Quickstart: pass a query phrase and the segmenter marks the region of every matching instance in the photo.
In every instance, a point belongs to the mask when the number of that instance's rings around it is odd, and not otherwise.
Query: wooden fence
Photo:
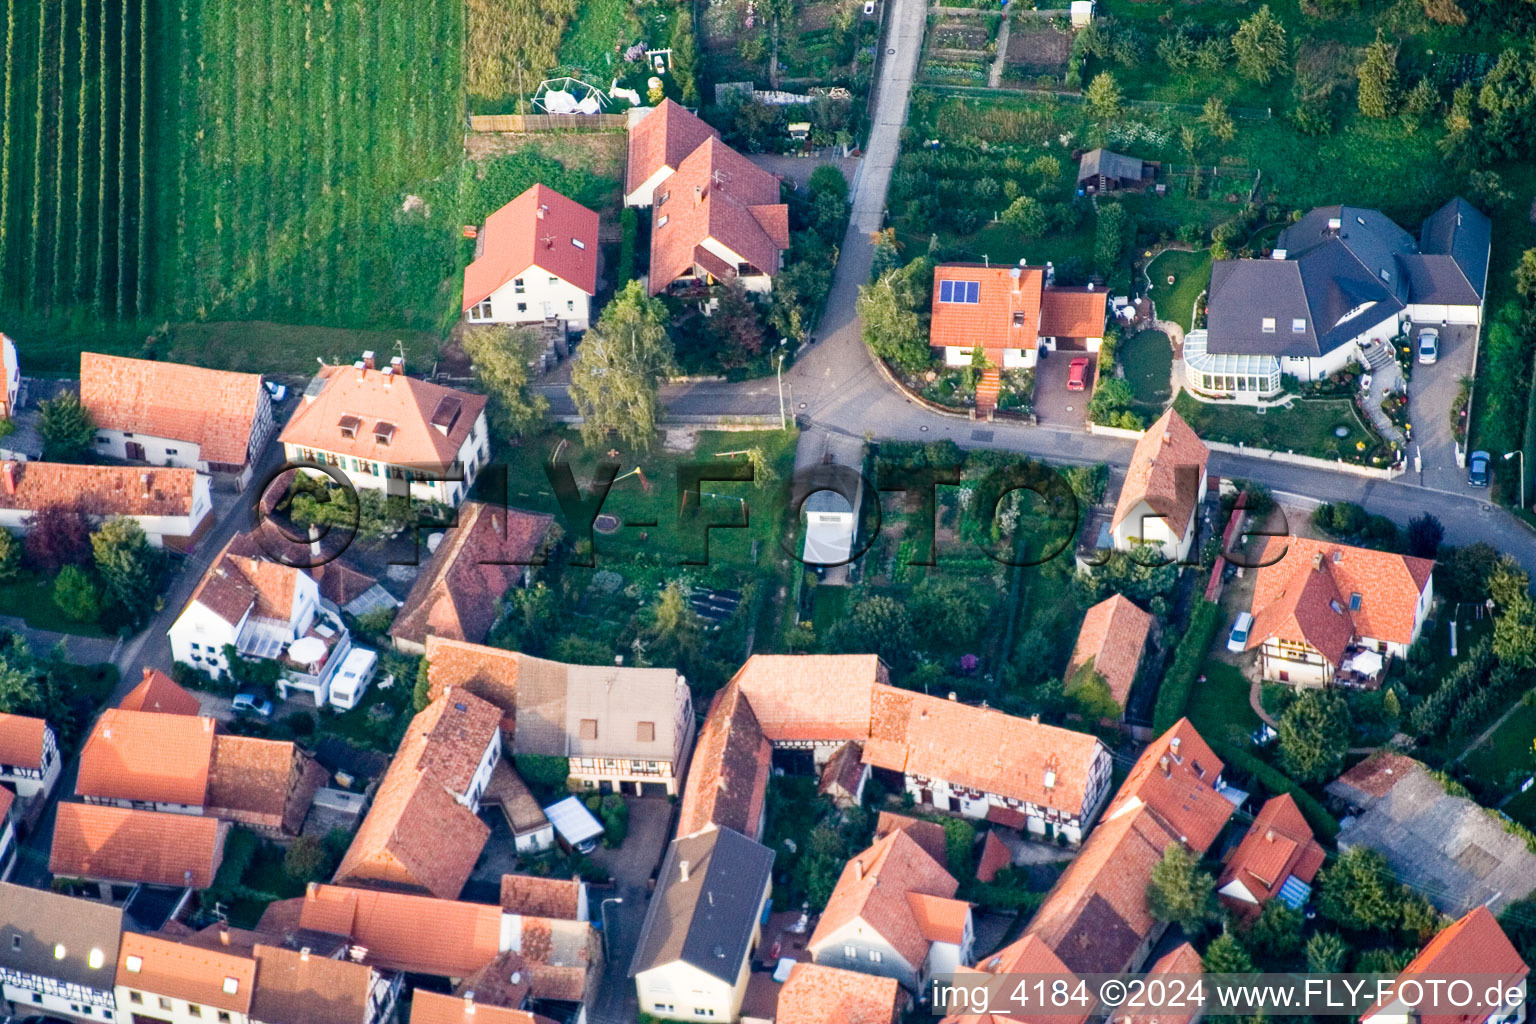
[[[495,115],[470,115],[468,119],[470,132],[515,132],[520,133],[558,131],[597,131],[620,130],[627,128],[627,116],[623,114],[567,115],[542,115],[499,114]]]

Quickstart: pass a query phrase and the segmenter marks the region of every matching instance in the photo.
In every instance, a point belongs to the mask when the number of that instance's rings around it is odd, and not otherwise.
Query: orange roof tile
[[[1072,990],[1075,974],[1047,943],[1034,934],[1027,934],[983,961],[974,969],[962,967],[957,973],[957,983],[965,986],[986,985],[989,995],[994,999],[1007,1000],[1013,987],[1010,983],[987,982],[985,976],[991,974],[1060,976]],[[1090,1015],[1087,1009],[1078,1014],[1071,1008],[1052,1008],[1048,1013],[1032,1014],[1020,1008],[1004,1009],[988,1013],[958,1013],[944,1017],[940,1024],[1000,1024],[1006,1020],[1023,1024],[1084,1024]]]
[[[936,822],[880,810],[873,838],[879,839],[894,831],[904,831],[939,864],[947,864],[947,839],[942,825]]]
[[[1180,486],[1182,467],[1196,467],[1192,483],[1198,486],[1199,474],[1204,472],[1210,451],[1182,418],[1170,408],[1148,430],[1138,442],[1112,518],[1112,525],[1118,527],[1144,500],[1154,514],[1161,516],[1172,535],[1183,537],[1197,504],[1198,491],[1195,486]]]
[[[367,962],[381,968],[452,977],[466,977],[496,957],[500,951],[502,909],[495,906],[406,894],[349,888],[337,885],[312,885],[306,895],[293,902],[299,904],[297,927],[345,936],[367,950]]]
[[[523,1010],[492,1005],[463,996],[447,995],[419,988],[413,994],[411,1007],[410,1024],[554,1024],[548,1018]]]
[[[1084,805],[1095,762],[1108,754],[1102,743],[1093,736],[967,704],[881,685],[876,687],[876,726],[865,750],[865,760],[876,767],[939,779],[955,785],[1077,814],[1087,810]]]
[[[371,1017],[369,1001],[375,972],[369,966],[342,959],[334,959],[258,943],[254,946],[253,955],[258,964],[257,984],[251,1003],[251,1018],[269,1024],[369,1024]]]
[[[1333,785],[1340,785],[1359,792],[1363,797],[1378,798],[1385,795],[1398,783],[1417,770],[1425,769],[1420,762],[1403,754],[1382,750],[1368,757],[1342,774]]]
[[[9,474],[13,484],[0,487],[0,508],[33,512],[56,504],[74,508],[96,517],[120,516],[190,517],[198,473],[193,469],[7,461],[0,465],[0,475]]]
[[[905,832],[897,830],[880,839],[847,863],[806,947],[814,953],[822,945],[836,941],[839,930],[858,920],[883,938],[911,966],[923,965],[935,934],[950,935],[957,921],[962,928],[968,905],[952,899],[959,883]],[[940,898],[946,903],[958,903],[958,908],[939,907],[927,901],[912,902],[913,894]]]
[[[246,824],[298,834],[315,792],[326,782],[326,772],[308,755],[291,742],[219,734],[215,739],[209,773],[207,804],[210,813]]]
[[[45,719],[0,712],[0,765],[37,769],[42,766],[48,724]]]
[[[627,170],[625,192],[631,194],[662,168],[677,169],[685,158],[709,138],[718,137],[719,133],[698,117],[671,100],[664,100],[656,109],[630,128],[628,135]]]
[[[677,829],[678,835],[690,835],[712,824],[730,828],[754,839],[759,836],[771,764],[771,747],[739,685],[733,682],[716,694],[695,745],[684,788]]]
[[[1069,682],[1091,660],[1094,671],[1103,677],[1116,703],[1123,708],[1128,698],[1152,624],[1152,617],[1121,594],[1116,594],[1090,608],[1085,615],[1066,673]]]
[[[1359,637],[1405,644],[1412,643],[1419,598],[1428,584],[1434,564],[1431,560],[1298,537],[1273,537],[1266,543],[1254,587],[1251,609],[1255,619],[1247,645],[1252,649],[1271,637],[1308,643],[1339,666],[1349,642]]]
[[[200,713],[200,704],[197,697],[177,684],[165,673],[157,669],[144,667],[142,681],[117,706],[123,710],[156,712],[169,714],[196,715]]]
[[[1325,850],[1315,841],[1311,830],[1292,797],[1283,793],[1265,803],[1238,847],[1228,859],[1217,884],[1219,890],[1238,880],[1253,897],[1255,902],[1233,901],[1239,909],[1261,907],[1277,894],[1287,878],[1293,875],[1310,884],[1325,860]]]
[[[780,203],[779,180],[712,136],[697,146],[656,189],[651,244],[650,292],[657,295],[673,281],[692,272],[696,264],[702,263],[715,276],[730,280],[736,276],[736,268],[706,246],[709,241],[722,245],[763,273],[774,275],[779,270],[780,252],[789,247],[787,207]]]
[[[507,283],[532,268],[557,277],[591,295],[595,294],[599,214],[542,184],[535,184],[488,216],[479,237],[483,240],[479,255],[465,270],[462,309],[466,312]]]
[[[62,802],[58,805],[49,869],[54,876],[102,879],[204,889],[211,885],[222,859],[225,841],[230,825],[215,818],[76,803]]]
[[[887,669],[874,654],[820,655],[754,655],[750,656],[733,678],[750,703],[761,729],[771,742],[861,740],[869,737],[872,695],[876,684],[888,681]]]
[[[361,370],[351,366],[323,366],[317,376],[325,382],[318,396],[302,400],[279,436],[284,444],[395,465],[414,464],[429,468],[451,466],[488,402],[485,396],[467,393],[401,374],[387,374],[381,370]],[[342,435],[342,419],[359,421],[351,439]],[[376,436],[379,423],[391,428],[387,445],[379,442]]]
[[[512,913],[576,921],[581,905],[581,894],[584,884],[579,878],[560,879],[518,874],[503,874],[500,888],[500,904],[503,910]]]
[[[248,612],[261,617],[289,621],[304,570],[272,560],[258,548],[249,534],[235,534],[210,561],[209,566],[187,602],[200,604],[232,625],[236,625]]]
[[[1106,315],[1107,293],[1101,290],[1051,287],[1044,290],[1041,298],[1039,334],[1045,337],[1068,338],[1103,337]]]
[[[868,769],[863,762],[863,749],[861,744],[853,741],[847,741],[837,748],[823,766],[818,785],[818,794],[832,798],[855,801],[861,792],[860,785]]]
[[[1160,975],[1199,975],[1204,973],[1203,963],[1199,954],[1187,940],[1161,957],[1146,970],[1149,977]],[[1114,1014],[1112,1018],[1113,1024],[1187,1024],[1197,1016],[1199,1010],[1192,1005],[1188,1010],[1160,1007],[1153,1012]]]
[[[1008,846],[999,838],[995,829],[987,831],[976,871],[977,879],[985,884],[994,881],[998,872],[1012,865],[1012,853]]]
[[[86,352],[81,353],[80,398],[99,428],[198,443],[203,462],[243,465],[248,461],[252,435],[268,398],[261,375]]]
[[[523,655],[515,652],[430,634],[425,639],[430,694],[434,700],[450,687],[471,693],[497,706],[503,712],[502,729],[507,732],[514,731],[517,702],[517,686]]]
[[[935,267],[930,326],[930,344],[934,346],[970,348],[979,344],[991,354],[994,362],[1000,362],[1000,352],[1005,349],[1034,350],[1038,344],[1044,268],[948,264]],[[978,286],[978,302],[946,302],[940,299],[944,282],[975,282]]]
[[[1497,979],[1506,987],[1518,985],[1529,973],[1529,968],[1523,961],[1494,916],[1485,906],[1479,906],[1437,934],[1398,976],[1398,982],[1413,978],[1454,980],[1475,977],[1479,979],[1473,997],[1480,1002],[1492,980]],[[1423,1024],[1481,1024],[1497,1007],[1483,1006],[1481,1012],[1461,1013],[1436,1011],[1439,1007],[1427,1007],[1416,1010],[1412,1015]],[[1388,1001],[1384,1001],[1361,1018],[1365,1022]],[[1434,992],[1426,985],[1425,1002],[1433,1002]]]
[[[959,945],[963,942],[966,923],[969,917],[970,905],[964,901],[921,893],[907,892],[907,898],[921,934],[930,941]]]
[[[428,634],[478,644],[484,642],[496,617],[497,603],[509,589],[521,583],[528,566],[548,539],[554,517],[469,500],[458,509],[456,525],[447,529],[445,538],[423,568],[389,630],[392,637],[424,645]]]
[[[801,962],[794,965],[788,978],[778,993],[776,1024],[896,1024],[904,998],[897,979],[812,963]]]
[[[1147,747],[1132,768],[1106,813],[1108,818],[1139,806],[1146,806],[1187,846],[1202,854],[1209,848],[1234,811],[1234,806],[1214,788],[1225,766],[1186,718],[1177,723]]]
[[[77,796],[199,806],[204,805],[215,733],[214,719],[182,715],[106,709],[85,742],[80,758],[76,792]]]
[[[123,932],[116,972],[116,985],[244,1015],[249,1012],[256,978],[256,963],[253,959],[191,945],[184,945],[153,936]]]

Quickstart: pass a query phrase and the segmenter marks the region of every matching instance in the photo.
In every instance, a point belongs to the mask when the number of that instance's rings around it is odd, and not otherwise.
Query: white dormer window
[[[1292,333],[1305,333],[1306,329],[1306,320],[1303,318],[1293,318],[1291,324]]]
[[[125,966],[127,971],[131,973],[138,973],[142,971],[143,963],[143,957],[136,955],[128,955],[125,960]]]
[[[1262,331],[1265,333],[1275,333],[1276,329],[1276,319],[1271,317],[1262,318]]]
[[[87,961],[90,968],[95,969],[99,969],[103,966],[104,960],[104,952],[99,948],[92,948],[89,953]]]
[[[586,248],[585,244],[582,240],[573,237],[571,241],[574,247],[583,251]]]

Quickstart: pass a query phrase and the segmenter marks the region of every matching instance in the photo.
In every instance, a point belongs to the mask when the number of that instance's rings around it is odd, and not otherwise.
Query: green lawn
[[[0,615],[19,616],[32,628],[88,636],[100,636],[107,635],[94,623],[80,623],[65,617],[52,600],[53,575],[24,572],[0,584]]]
[[[1158,317],[1178,323],[1186,332],[1192,329],[1194,304],[1201,293],[1208,287],[1211,274],[1212,258],[1209,249],[1192,252],[1169,249],[1158,255],[1146,270],[1151,283],[1150,295],[1156,305]],[[1167,281],[1170,276],[1174,279],[1172,285]]]
[[[415,372],[428,372],[436,360],[442,342],[438,334],[421,331],[378,331],[293,325],[262,321],[223,321],[219,322],[175,324],[170,330],[164,349],[156,353],[162,359],[237,371],[271,373],[314,373],[317,356],[331,363],[350,363],[359,353],[370,350],[383,354],[398,354],[397,341],[403,344],[407,366]]]
[[[1126,382],[1132,387],[1137,403],[1152,407],[1154,419],[1168,402],[1171,384],[1172,348],[1168,336],[1161,331],[1145,330],[1120,343],[1115,349],[1115,358],[1124,370]]]
[[[1237,667],[1223,662],[1211,660],[1203,668],[1205,681],[1196,683],[1188,711],[1189,716],[1198,731],[1205,737],[1237,746],[1246,746],[1248,737],[1262,722],[1249,703],[1249,682]],[[1225,636],[1225,622],[1217,637]]]
[[[1463,763],[1491,785],[1502,790],[1508,776],[1519,771],[1536,774],[1536,758],[1533,754],[1533,742],[1536,738],[1536,706],[1521,704],[1499,729],[1482,744],[1470,753]]]
[[[1364,443],[1367,451],[1377,441],[1362,422],[1348,399],[1295,400],[1289,407],[1271,408],[1261,414],[1254,407],[1232,403],[1200,402],[1182,391],[1174,401],[1174,408],[1204,440],[1267,448],[1322,458],[1336,458],[1342,451],[1355,457],[1358,443]],[[1333,431],[1340,426],[1348,428],[1348,434],[1341,439]]]
[[[827,636],[846,611],[851,593],[851,588],[844,586],[818,586],[815,591],[812,608],[814,629],[817,636]]]

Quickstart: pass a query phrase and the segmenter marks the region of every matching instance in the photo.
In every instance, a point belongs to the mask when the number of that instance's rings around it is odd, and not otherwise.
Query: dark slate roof
[[[8,883],[0,883],[0,969],[50,978],[107,993],[113,992],[123,918],[121,910],[96,902]],[[92,968],[89,962],[92,949],[101,951],[100,967]],[[63,959],[54,957],[57,946],[63,946]]]
[[[1090,973],[1104,970],[1107,964],[1129,963],[1144,938],[1117,913],[1113,906],[1096,892],[1084,906],[1073,929],[1056,947],[1055,953],[1072,972]]]
[[[667,850],[628,976],[680,960],[733,985],[745,961],[774,859],[773,851],[731,829],[713,828],[674,840]],[[688,863],[688,881],[682,880],[682,862]]]
[[[1461,267],[1453,257],[1447,254],[1405,255],[1401,261],[1408,278],[1412,302],[1419,304],[1478,305],[1482,298],[1481,291],[1482,277],[1475,284],[1469,280]],[[1483,262],[1486,264],[1486,249]]]
[[[1316,357],[1320,352],[1298,261],[1244,259],[1218,261],[1213,265],[1207,319],[1210,350],[1228,353],[1307,357]],[[1267,316],[1276,319],[1275,333],[1263,333],[1262,322]],[[1305,332],[1292,332],[1292,319],[1305,319]]]
[[[1476,295],[1474,300],[1450,298],[1422,297],[1415,286],[1413,297],[1414,302],[1434,303],[1441,302],[1470,304],[1483,298],[1488,267],[1491,236],[1490,219],[1459,195],[1447,203],[1425,220],[1421,228],[1419,249],[1426,259],[1432,256],[1450,256],[1463,279],[1464,284],[1446,295]],[[1443,281],[1444,277],[1436,277],[1437,282]]]
[[[1079,183],[1087,178],[1103,175],[1118,179],[1127,179],[1138,181],[1142,178],[1143,163],[1141,159],[1124,155],[1105,149],[1100,148],[1089,151],[1081,157],[1078,178]]]

